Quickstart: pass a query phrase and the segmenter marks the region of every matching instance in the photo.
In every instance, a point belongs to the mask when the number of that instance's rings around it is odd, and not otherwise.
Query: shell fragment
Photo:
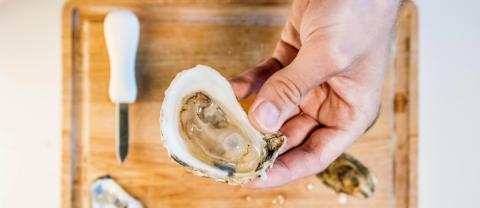
[[[131,196],[119,185],[108,175],[99,178],[93,183],[91,187],[92,201],[92,207],[95,208],[143,208],[142,204],[137,200]]]

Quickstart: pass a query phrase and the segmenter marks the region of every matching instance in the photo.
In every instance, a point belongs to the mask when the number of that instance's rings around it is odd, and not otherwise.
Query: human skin
[[[281,38],[271,58],[230,81],[238,99],[243,99],[255,93],[256,97],[248,113],[249,120],[258,130],[265,133],[279,131],[285,134],[288,138],[285,151],[276,161],[269,171],[267,180],[255,180],[246,186],[253,188],[262,188],[279,186],[322,171],[364,133],[374,120],[379,110],[383,78],[390,52],[394,26],[401,0],[297,0],[293,2],[288,20],[281,34]]]

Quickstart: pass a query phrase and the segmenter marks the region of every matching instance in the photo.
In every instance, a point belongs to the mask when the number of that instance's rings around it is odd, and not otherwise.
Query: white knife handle
[[[126,10],[117,10],[108,13],[104,21],[104,32],[110,63],[110,71],[109,94],[111,100],[115,103],[131,103],[135,101],[137,94],[137,90],[135,74],[135,62],[139,39],[140,25],[138,19],[133,12]]]

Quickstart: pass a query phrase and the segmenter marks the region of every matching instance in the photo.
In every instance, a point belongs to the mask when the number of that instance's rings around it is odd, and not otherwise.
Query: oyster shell
[[[92,201],[92,207],[95,208],[141,208],[143,207],[141,203],[130,195],[108,175],[97,178],[91,187]]]
[[[360,196],[366,198],[368,198],[373,195],[377,182],[376,177],[359,161],[353,157],[345,153],[343,153],[323,171],[316,175],[322,180],[324,184],[338,193],[342,193],[347,194],[353,196]]]
[[[233,185],[246,183],[254,178],[264,174],[271,166],[286,142],[286,137],[279,133],[264,135],[257,131],[249,122],[246,114],[238,102],[228,81],[217,71],[207,66],[197,65],[196,67],[183,71],[176,76],[166,91],[161,111],[161,128],[163,143],[172,159],[197,175],[210,177],[217,181],[226,182]]]

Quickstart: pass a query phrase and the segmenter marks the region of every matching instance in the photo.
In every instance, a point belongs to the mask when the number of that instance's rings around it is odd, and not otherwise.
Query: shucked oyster
[[[164,145],[168,151],[170,156],[173,160],[189,169],[196,175],[205,176],[234,185],[246,183],[254,178],[264,174],[276,158],[280,150],[286,142],[286,138],[280,133],[264,135],[257,131],[249,122],[246,114],[238,102],[228,81],[217,71],[207,66],[199,65],[193,68],[179,73],[172,82],[166,91],[161,111],[161,129]]]
[[[316,176],[321,179],[325,185],[329,187],[338,193],[344,193],[353,196],[361,196],[367,198],[373,195],[377,181],[377,179],[371,173],[366,166],[365,166],[353,157],[345,153],[343,153],[323,171]]]

